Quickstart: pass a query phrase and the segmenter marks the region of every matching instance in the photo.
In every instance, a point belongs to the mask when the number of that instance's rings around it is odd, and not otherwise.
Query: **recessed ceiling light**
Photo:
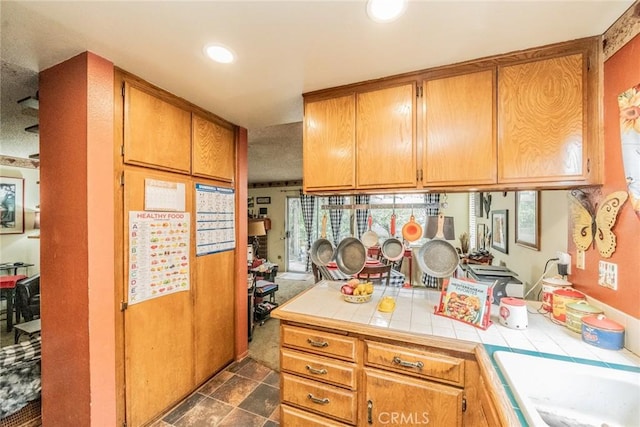
[[[372,20],[383,23],[390,22],[396,19],[404,13],[407,7],[407,0],[368,0],[367,5],[367,13]]]
[[[219,45],[207,45],[204,50],[208,57],[217,62],[222,63],[230,63],[234,61],[235,57],[233,53],[227,48],[223,46]]]

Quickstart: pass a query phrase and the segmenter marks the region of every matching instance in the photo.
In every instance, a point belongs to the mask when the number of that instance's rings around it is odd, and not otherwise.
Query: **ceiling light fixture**
[[[367,13],[370,18],[376,22],[385,23],[393,21],[402,15],[405,11],[407,7],[407,0],[368,0],[367,5]]]
[[[220,63],[230,63],[235,60],[235,56],[232,51],[225,47],[220,45],[209,45],[204,48],[204,50],[207,56],[213,60]]]

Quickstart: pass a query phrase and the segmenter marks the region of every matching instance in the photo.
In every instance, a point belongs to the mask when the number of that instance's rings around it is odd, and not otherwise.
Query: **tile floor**
[[[238,362],[234,363],[211,379],[198,390],[154,423],[151,427],[209,427],[213,426],[248,427],[270,427],[279,426],[279,373],[272,370],[248,357]]]

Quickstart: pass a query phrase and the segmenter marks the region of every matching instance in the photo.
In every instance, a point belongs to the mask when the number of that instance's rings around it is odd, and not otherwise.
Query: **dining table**
[[[6,295],[7,301],[6,320],[6,324],[7,332],[11,331],[13,327],[13,321],[15,293],[16,283],[21,280],[27,277],[26,275],[12,275],[8,276],[0,276],[0,292]]]
[[[358,278],[358,274],[352,275],[346,274],[340,270],[335,262],[330,262],[325,266],[318,266],[319,269],[323,277],[335,281],[347,281],[354,278]],[[405,286],[405,275],[397,270],[391,269],[390,272],[391,273],[389,286],[397,287],[401,287]],[[374,267],[383,265],[379,260],[367,260],[365,265]]]
[[[29,267],[31,267],[35,265],[33,264],[21,262],[13,262],[11,263],[0,263],[0,271],[7,271],[10,275],[11,271],[13,274],[11,275],[17,275],[18,271],[18,270],[24,268],[26,272]]]

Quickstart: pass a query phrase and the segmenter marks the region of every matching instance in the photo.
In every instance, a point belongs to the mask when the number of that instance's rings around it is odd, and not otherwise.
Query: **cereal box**
[[[482,329],[486,329],[491,325],[490,316],[490,312],[492,293],[492,284],[474,282],[472,281],[452,278],[443,287],[441,294],[439,305],[436,307],[435,314],[451,318],[474,326]]]

